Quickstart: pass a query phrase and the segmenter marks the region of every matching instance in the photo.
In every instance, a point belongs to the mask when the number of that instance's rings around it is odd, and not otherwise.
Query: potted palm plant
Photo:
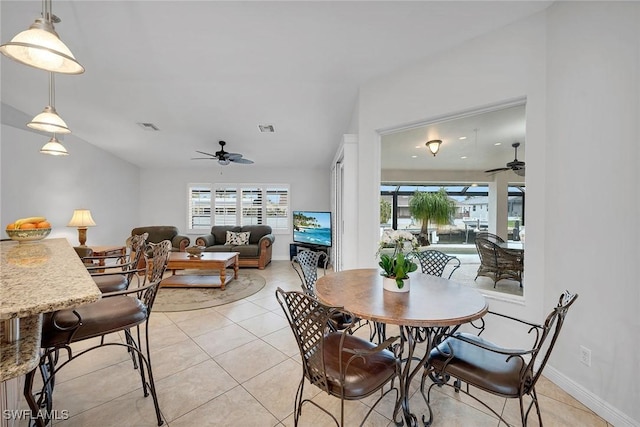
[[[396,231],[385,231],[380,242],[378,253],[380,256],[379,266],[382,268],[383,284],[384,289],[397,292],[409,292],[409,278],[408,274],[417,270],[417,264],[412,261],[411,251],[414,251],[418,247],[417,240],[409,231]],[[386,248],[393,248],[393,253],[379,253]]]
[[[443,187],[437,192],[422,192],[416,191],[409,204],[409,211],[412,216],[421,221],[421,230],[418,236],[418,242],[422,245],[426,246],[430,245],[428,233],[428,229],[429,223],[440,225],[445,225],[450,223],[455,213],[455,204],[453,200],[449,199]]]

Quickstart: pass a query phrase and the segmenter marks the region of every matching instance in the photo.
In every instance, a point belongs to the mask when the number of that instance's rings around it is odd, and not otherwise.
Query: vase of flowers
[[[418,247],[417,240],[414,235],[407,231],[385,231],[380,242],[378,253],[380,256],[379,266],[382,268],[383,284],[384,289],[396,292],[409,292],[409,273],[417,270],[417,264],[413,262],[411,253]],[[380,254],[380,251],[385,248],[393,248],[393,254],[385,253]]]

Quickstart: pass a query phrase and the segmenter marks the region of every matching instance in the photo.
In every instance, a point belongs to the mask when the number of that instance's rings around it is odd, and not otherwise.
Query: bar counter
[[[45,239],[40,241],[19,243],[14,241],[6,241],[0,242],[1,267],[0,272],[0,348],[0,382],[23,375],[38,365],[42,314],[63,309],[73,308],[96,301],[101,297],[101,293],[73,248],[66,239]]]

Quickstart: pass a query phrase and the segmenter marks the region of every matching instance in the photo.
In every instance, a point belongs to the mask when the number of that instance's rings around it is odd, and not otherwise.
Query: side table
[[[101,257],[111,257],[118,263],[124,262],[126,259],[126,246],[88,246],[93,252],[92,256]],[[98,260],[98,266],[105,266],[105,262],[106,258]],[[98,271],[104,271],[103,269]]]

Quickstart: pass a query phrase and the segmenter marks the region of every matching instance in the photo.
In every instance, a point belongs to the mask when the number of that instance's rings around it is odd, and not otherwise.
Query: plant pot
[[[410,278],[403,279],[404,284],[402,288],[399,288],[396,282],[396,279],[394,278],[383,277],[383,289],[388,291],[395,292],[409,292],[410,288]]]

